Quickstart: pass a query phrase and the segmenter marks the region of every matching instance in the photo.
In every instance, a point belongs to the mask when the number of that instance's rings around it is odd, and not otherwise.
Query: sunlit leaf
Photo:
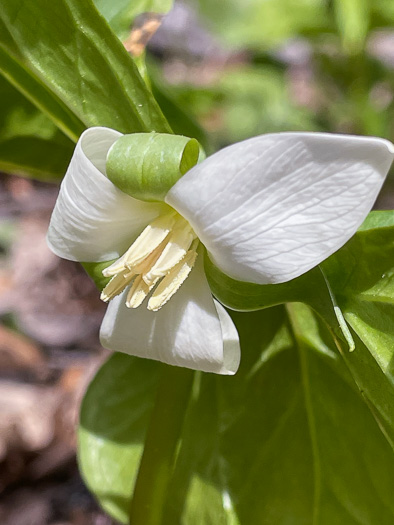
[[[390,525],[394,518],[394,505],[390,489],[394,482],[394,459],[391,450],[328,334],[306,306],[292,304],[287,315],[282,307],[258,312],[234,314],[242,345],[242,362],[238,374],[231,378],[202,373],[195,385],[194,395],[187,411],[176,466],[162,514],[162,524],[207,525],[213,523],[229,525],[271,525],[275,523],[296,523]],[[110,514],[126,524],[130,497],[153,399],[152,392],[156,390],[157,364],[117,354],[105,364],[88,390],[82,409],[79,456],[85,480]]]
[[[156,362],[134,358],[118,353],[113,356],[105,363],[89,386],[81,408],[81,420],[79,430],[79,465],[83,476],[88,486],[107,512],[123,523],[127,523],[127,513],[138,467],[142,452],[147,425],[154,402],[160,365]]]
[[[49,0],[38,0],[32,3],[21,0],[4,0],[0,12],[0,71],[21,91],[28,95],[33,102],[44,111],[71,137],[75,139],[84,127],[98,125],[108,126],[123,132],[150,131],[170,131],[162,113],[138,72],[136,65],[89,0],[82,2],[78,0],[59,0],[55,3]]]
[[[363,401],[339,356],[319,332],[319,328],[306,307],[293,306],[288,323],[279,311],[253,314],[237,314],[236,318],[243,342],[243,362],[239,374],[230,382],[204,375],[200,387],[200,396],[190,411],[180,452],[171,493],[168,498],[168,513],[164,522],[193,524],[204,523],[235,523],[253,525],[280,523],[340,523],[389,524],[393,519],[394,508],[390,492],[394,477],[394,460],[390,449]],[[216,493],[216,506],[208,507],[212,500],[205,504],[204,493]],[[257,326],[261,327],[260,335],[255,336]]]
[[[321,268],[316,268],[304,275],[287,283],[261,286],[232,280],[217,269],[207,257],[206,262],[206,270],[213,293],[226,305],[237,310],[257,309],[287,302],[303,302],[313,307],[325,320],[335,335],[344,357],[354,378],[381,424],[391,444],[394,444],[394,416],[392,407],[394,402],[394,369],[393,365],[394,347],[394,336],[392,328],[394,313],[394,212],[371,212],[356,235],[341,249],[321,264]],[[349,352],[349,345],[337,318],[338,310],[334,310],[335,305],[340,308],[346,320],[355,333],[355,352]]]

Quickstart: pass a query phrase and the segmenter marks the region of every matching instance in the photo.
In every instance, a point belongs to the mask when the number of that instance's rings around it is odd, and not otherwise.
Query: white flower
[[[106,128],[89,128],[81,136],[61,187],[48,232],[48,242],[51,249],[62,258],[83,262],[101,262],[121,258],[103,272],[114,277],[101,296],[110,301],[100,332],[102,345],[110,349],[195,369],[223,374],[234,374],[239,366],[240,352],[237,331],[225,309],[213,299],[204,272],[202,256],[197,256],[198,241],[205,245],[211,259],[223,272],[236,279],[260,284],[285,282],[299,276],[318,264],[342,246],[355,232],[371,209],[391,164],[394,152],[392,144],[383,139],[314,133],[282,133],[259,136],[225,148],[191,169],[168,191],[164,203],[143,202],[123,193],[105,175],[107,152],[121,134]],[[137,308],[153,288],[153,294],[147,304]]]

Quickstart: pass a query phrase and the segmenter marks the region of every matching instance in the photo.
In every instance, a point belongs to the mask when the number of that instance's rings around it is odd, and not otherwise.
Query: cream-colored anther
[[[167,242],[166,239],[161,243],[140,263],[132,268],[132,271],[136,274],[143,274],[149,271],[152,266],[154,265],[161,255],[166,245]]]
[[[156,282],[149,284],[151,285],[147,285],[140,274],[135,280],[129,291],[127,295],[126,302],[126,306],[129,308],[136,308],[140,306],[153,287],[155,286]]]
[[[196,249],[190,249],[182,260],[177,263],[160,283],[149,300],[147,308],[152,311],[156,311],[166,304],[178,290],[188,276],[194,265],[197,255]]]
[[[127,269],[126,269],[113,277],[105,287],[102,291],[100,298],[105,302],[107,302],[112,299],[116,296],[120,294],[130,283],[136,274]]]
[[[153,294],[148,304],[149,309],[155,311],[161,308],[176,292],[190,273],[197,255],[196,250],[199,241],[189,223],[174,210],[160,217],[148,225],[128,250],[116,261],[102,272],[104,276],[113,276],[102,292],[101,299],[106,302],[118,295],[128,286],[132,283],[126,298],[126,306],[130,308],[137,308],[161,279],[162,281]]]
[[[147,226],[127,251],[116,261],[102,272],[104,276],[108,277],[117,274],[125,268],[131,268],[141,263],[167,236],[173,227],[176,221],[177,215],[175,211],[172,211],[168,213],[160,216]]]
[[[148,272],[144,273],[143,278],[146,283],[149,284],[156,281],[160,278],[166,276],[171,269],[185,256],[193,241],[196,237],[191,227],[187,221],[180,217],[177,221],[175,226],[168,238],[166,245],[156,263],[152,266]]]

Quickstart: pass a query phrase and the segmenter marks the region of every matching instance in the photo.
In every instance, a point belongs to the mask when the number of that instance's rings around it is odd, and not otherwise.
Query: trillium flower
[[[286,282],[303,274],[340,248],[356,231],[372,207],[391,164],[394,152],[392,144],[383,139],[314,133],[281,133],[259,136],[225,148],[193,167],[170,188],[162,202],[146,202],[125,194],[106,175],[107,154],[122,134],[107,128],[89,128],[80,138],[61,187],[48,232],[48,245],[58,256],[82,262],[111,262],[102,273],[112,279],[102,292],[102,299],[109,303],[100,331],[103,347],[190,368],[222,374],[234,374],[239,366],[240,348],[236,329],[225,308],[212,297],[204,271],[203,258],[198,245],[204,245],[210,258],[218,268],[234,279],[260,284]]]

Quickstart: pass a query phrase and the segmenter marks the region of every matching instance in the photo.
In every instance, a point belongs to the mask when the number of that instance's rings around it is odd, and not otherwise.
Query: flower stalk
[[[164,366],[156,397],[156,401],[151,416],[146,438],[145,445],[135,485],[134,492],[129,511],[129,525],[158,525],[162,524],[163,509],[175,462],[176,452],[192,390],[194,371],[170,366]]]

